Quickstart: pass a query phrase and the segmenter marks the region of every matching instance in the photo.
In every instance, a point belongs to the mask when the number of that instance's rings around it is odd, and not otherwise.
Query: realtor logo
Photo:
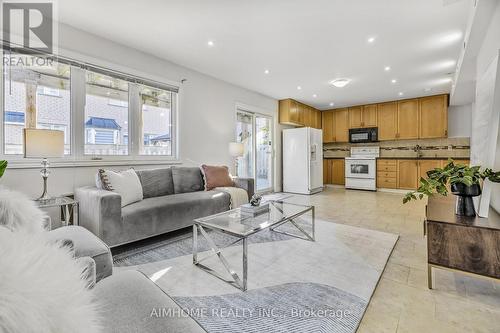
[[[28,52],[32,51],[33,53],[40,52],[53,54],[53,37],[54,33],[53,22],[53,4],[46,2],[33,3],[13,2],[3,3],[3,40],[9,44],[14,52],[19,49],[23,49]]]

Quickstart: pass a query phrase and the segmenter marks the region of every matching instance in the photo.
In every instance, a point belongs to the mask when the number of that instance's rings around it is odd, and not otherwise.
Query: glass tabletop
[[[35,203],[38,207],[43,208],[54,207],[58,206],[69,205],[76,203],[77,202],[73,199],[68,197],[54,197],[49,199],[43,200],[35,200]]]
[[[292,219],[312,210],[313,206],[296,204],[279,201],[268,201],[269,205],[269,209],[261,214],[257,215],[243,211],[240,208],[193,220],[199,224],[213,229],[217,229],[237,236],[246,237],[260,230],[271,227],[287,220]]]

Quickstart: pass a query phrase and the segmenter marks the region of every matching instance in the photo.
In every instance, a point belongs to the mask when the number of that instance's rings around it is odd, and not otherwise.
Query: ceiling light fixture
[[[385,71],[390,71],[391,69],[391,67],[389,66],[387,66],[385,67],[384,68]]]
[[[396,79],[392,79],[391,82],[392,84],[393,82],[393,84],[397,82],[397,80]]]
[[[297,90],[301,90],[303,88],[301,86],[297,86]]]
[[[334,106],[334,102],[330,102],[329,105],[330,106]]]
[[[432,89],[428,87],[423,89],[425,90],[423,91],[427,92],[430,92]]]
[[[313,94],[312,97],[315,98],[318,96],[315,94]]]
[[[403,92],[399,92],[398,94],[399,96],[403,96],[405,94]]]
[[[331,82],[332,85],[339,88],[345,87],[346,85],[350,83],[350,80],[345,78],[340,78],[332,81]]]
[[[375,37],[371,37],[370,38],[369,37],[367,41],[369,42],[367,43],[373,43],[375,41]]]
[[[267,69],[265,69],[264,72],[264,74],[268,74],[271,72]]]
[[[213,47],[215,45],[214,42],[215,41],[209,40],[207,43],[207,44],[209,47]]]

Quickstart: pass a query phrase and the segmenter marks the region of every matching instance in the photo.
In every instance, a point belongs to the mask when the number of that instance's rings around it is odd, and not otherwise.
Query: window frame
[[[98,66],[91,66],[87,63],[80,62],[69,59],[71,68],[70,85],[70,135],[68,139],[71,153],[61,158],[51,158],[51,167],[86,166],[114,165],[169,164],[180,164],[178,131],[179,125],[179,100],[182,93],[179,82],[170,82],[164,83],[155,79],[136,74],[125,74],[121,72]],[[84,155],[85,139],[85,113],[86,83],[85,76],[86,70],[92,71],[92,68],[101,68],[108,75],[123,80],[125,75],[129,86],[128,99],[128,155]],[[172,87],[178,91],[173,91],[171,107],[171,120],[172,124],[171,131],[171,155],[143,155],[139,154],[142,126],[142,107],[139,94],[139,85],[148,85],[144,81]],[[8,160],[10,168],[39,168],[41,159],[26,158],[22,155],[5,155],[5,139],[4,135],[5,115],[4,65],[2,60],[0,67],[2,75],[0,82],[0,102],[2,113],[0,128],[0,159]],[[1,48],[2,56],[9,51],[4,48]],[[158,89],[162,87],[152,84],[148,86]],[[56,57],[55,61],[62,59]],[[134,82],[135,77],[138,81]]]

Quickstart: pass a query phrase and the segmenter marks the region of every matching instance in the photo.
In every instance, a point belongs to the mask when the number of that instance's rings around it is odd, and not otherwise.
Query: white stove
[[[351,156],[345,158],[345,175],[346,179],[345,183],[345,187],[349,189],[356,189],[376,191],[376,159],[380,154],[380,147],[370,146],[368,147],[351,147]]]

